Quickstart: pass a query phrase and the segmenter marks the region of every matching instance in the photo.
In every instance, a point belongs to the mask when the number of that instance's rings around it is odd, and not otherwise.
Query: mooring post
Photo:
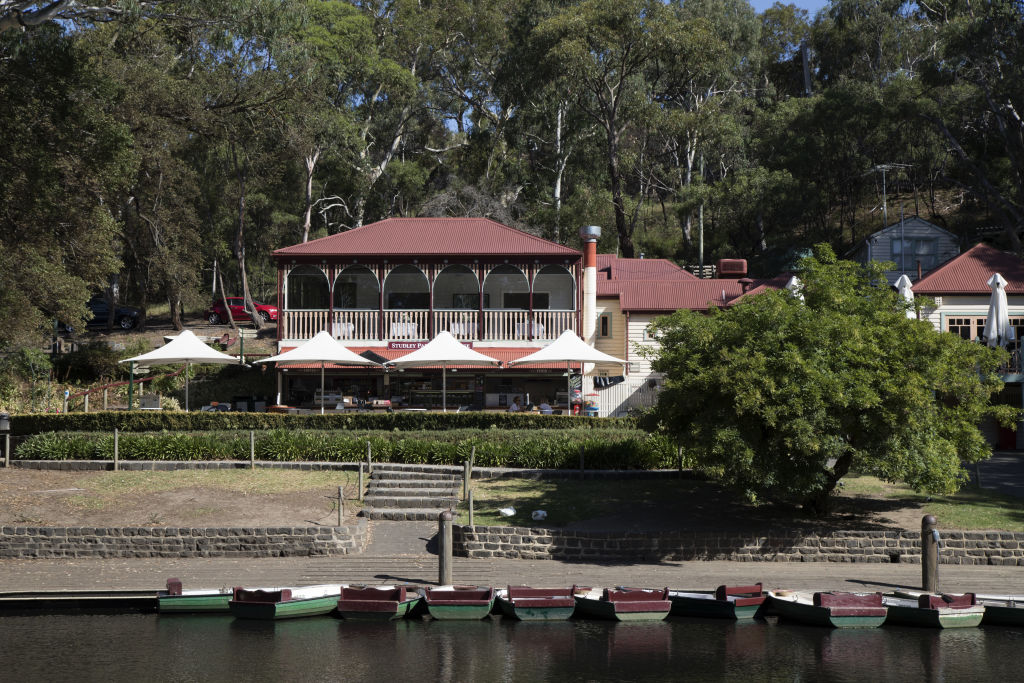
[[[338,522],[337,526],[343,526],[343,521],[344,511],[343,486],[339,484],[338,489]]]
[[[470,474],[472,477],[472,471],[475,466],[475,453],[476,447],[474,444],[471,449],[470,461]]]
[[[358,499],[361,503],[363,500],[364,474],[364,466],[362,462],[360,462],[358,472]]]
[[[471,474],[470,469],[470,464],[469,460],[464,460],[464,477],[463,496],[463,500],[466,500],[468,497],[470,488],[469,483],[470,478]]]
[[[939,533],[936,527],[936,518],[932,515],[925,515],[922,519],[921,544],[922,590],[931,593],[936,593],[938,589],[938,551]]]
[[[255,469],[255,441],[254,430],[250,430],[250,469],[253,470]]]
[[[367,470],[367,474],[372,474],[373,469],[372,465],[371,452],[371,442],[367,440],[366,449],[366,456]]]
[[[452,522],[453,516],[450,510],[446,510],[439,514],[439,528],[438,532],[439,550],[438,568],[439,572],[438,584],[442,585],[450,585],[453,583],[452,576],[452,554],[453,550],[452,529]]]
[[[119,433],[117,428],[114,428],[114,471],[119,471]]]
[[[473,491],[474,490],[470,489],[468,495],[468,523],[470,527],[474,526],[474,500]]]

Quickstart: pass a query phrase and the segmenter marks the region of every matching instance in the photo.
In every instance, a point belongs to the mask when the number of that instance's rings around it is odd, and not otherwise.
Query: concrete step
[[[416,471],[385,470],[375,469],[370,476],[370,480],[384,479],[393,480],[422,480],[445,481],[461,481],[462,477],[461,473],[457,474],[449,473],[420,472]]]
[[[366,495],[363,502],[367,507],[378,508],[396,508],[445,509],[454,508],[459,501],[454,497],[441,497],[391,496],[374,496]]]
[[[429,488],[425,489],[382,486],[370,486],[366,492],[367,496],[379,498],[402,497],[439,498],[450,499],[457,498],[459,492],[454,488],[449,488],[441,489]]]
[[[463,470],[462,466],[418,464],[383,463],[374,463],[373,468],[374,473],[379,471],[402,472],[415,472],[437,474],[453,474],[461,476]]]
[[[398,479],[383,478],[379,479],[370,479],[368,486],[368,490],[377,487],[415,489],[450,490],[454,491],[462,487],[462,480],[420,479]]]
[[[414,521],[424,521],[437,522],[439,515],[443,510],[438,508],[364,508],[362,515],[368,519],[375,520]]]

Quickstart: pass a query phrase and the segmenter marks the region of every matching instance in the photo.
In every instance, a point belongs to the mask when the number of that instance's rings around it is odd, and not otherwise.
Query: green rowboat
[[[219,612],[224,613],[229,611],[229,602],[233,592],[226,588],[218,589],[201,589],[183,590],[180,579],[172,578],[167,580],[166,591],[157,594],[158,612],[163,613],[215,613]]]
[[[546,621],[565,620],[571,617],[575,609],[575,603],[571,588],[559,589],[543,589],[520,586],[510,586],[497,592],[496,605],[503,616],[524,621]]]
[[[639,621],[656,621],[666,619],[671,608],[667,588],[658,590],[629,588],[601,589],[573,586],[573,593],[576,603],[575,616],[628,622]]]
[[[417,607],[422,599],[420,592],[409,592],[406,586],[388,586],[364,587],[343,587],[337,602],[337,609],[340,616],[347,620],[389,621],[406,617]]]
[[[735,619],[751,619],[759,615],[767,598],[761,583],[748,586],[719,586],[714,592],[696,591],[692,592],[680,591],[669,591],[669,596],[672,606],[670,614],[678,616]]]
[[[958,595],[944,595],[921,594],[916,597],[909,597],[903,594],[885,595],[884,602],[888,609],[887,623],[932,628],[972,628],[980,625],[985,615],[986,607],[977,604],[974,593]]]
[[[445,586],[437,588],[428,587],[424,591],[424,602],[431,617],[440,620],[478,620],[487,617],[494,605],[495,593],[493,587],[453,586]]]
[[[816,626],[832,628],[876,628],[882,625],[886,618],[887,610],[882,604],[882,593],[863,594],[851,593],[807,593],[791,591],[769,592],[772,608],[785,620]]]
[[[236,618],[270,620],[330,614],[336,609],[342,587],[341,583],[319,585],[271,590],[248,590],[241,588],[235,588],[233,596],[229,603],[229,609]]]

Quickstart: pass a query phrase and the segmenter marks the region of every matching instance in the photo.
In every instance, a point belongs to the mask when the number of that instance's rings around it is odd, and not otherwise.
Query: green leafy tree
[[[785,290],[757,295],[726,310],[712,310],[708,316],[682,310],[654,325],[663,345],[653,364],[667,379],[653,414],[661,428],[676,437],[698,466],[745,492],[750,498],[802,503],[811,513],[823,514],[840,479],[853,470],[930,492],[954,492],[967,477],[961,463],[977,462],[991,453],[978,425],[989,416],[1008,421],[1018,412],[1009,406],[992,406],[989,399],[1004,386],[997,371],[1007,354],[936,330],[927,322],[906,318],[906,305],[882,277],[880,266],[865,267],[837,259],[829,246],[818,245],[815,256],[801,261],[802,299]]]

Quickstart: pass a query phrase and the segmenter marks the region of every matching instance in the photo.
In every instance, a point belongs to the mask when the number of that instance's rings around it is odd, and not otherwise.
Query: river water
[[[321,681],[571,681],[712,680],[747,681],[948,681],[1021,680],[1020,656],[1024,649],[1024,630],[992,627],[946,631],[887,627],[870,630],[831,630],[771,622],[741,623],[671,618],[663,622],[623,624],[593,621],[525,623],[495,618],[476,622],[400,621],[380,624],[347,622],[329,617],[251,623],[227,616],[71,615],[67,616],[0,616],[0,681]]]

